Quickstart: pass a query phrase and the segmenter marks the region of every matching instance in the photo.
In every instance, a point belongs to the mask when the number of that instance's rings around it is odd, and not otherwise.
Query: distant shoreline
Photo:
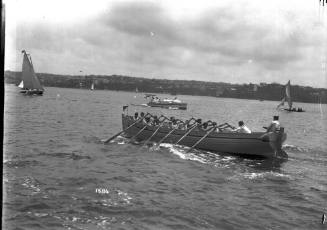
[[[41,73],[37,73],[42,85],[52,87],[90,89],[93,82],[97,90],[113,90],[146,93],[158,93],[176,95],[184,95],[205,96],[225,98],[249,99],[262,101],[266,100],[271,101],[280,101],[284,94],[284,86],[276,83],[266,84],[268,83],[252,84],[235,84],[219,82],[210,82],[187,80],[179,80],[153,79],[115,75],[106,76],[100,75],[89,75],[85,76],[79,75],[60,75]],[[295,102],[318,103],[327,104],[327,89],[321,88],[314,88],[306,86],[293,85],[291,89],[292,99]],[[19,84],[21,80],[21,72],[4,71],[4,79],[5,83]]]

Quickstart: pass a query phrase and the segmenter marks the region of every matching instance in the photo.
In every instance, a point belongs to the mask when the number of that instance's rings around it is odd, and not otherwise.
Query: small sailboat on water
[[[299,107],[297,108],[293,107],[293,103],[291,97],[291,89],[290,80],[289,80],[285,87],[285,95],[282,100],[280,104],[278,105],[276,109],[279,109],[282,105],[283,107],[286,101],[288,105],[288,108],[283,108],[281,109],[286,111],[293,112],[304,112],[306,111]]]
[[[25,94],[28,95],[43,95],[44,89],[34,71],[34,68],[32,62],[31,55],[27,54],[25,50],[22,51],[23,55],[22,75],[22,80],[20,84],[17,86],[22,89],[21,90],[20,92]]]
[[[92,82],[90,90],[92,90],[93,92],[94,88],[94,82]]]

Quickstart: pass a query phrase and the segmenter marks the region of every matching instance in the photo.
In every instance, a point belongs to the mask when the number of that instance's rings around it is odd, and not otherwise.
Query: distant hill
[[[37,73],[37,75],[44,86],[54,87],[75,88],[83,88],[90,89],[92,82],[95,84],[95,89],[102,90],[110,90],[133,91],[138,90],[138,92],[151,93],[163,93],[175,95],[179,94],[234,98],[246,99],[269,100],[280,101],[284,92],[284,86],[276,83],[268,84],[264,83],[256,84],[234,84],[219,82],[208,82],[200,81],[178,80],[156,79],[141,78],[117,75],[112,75],[108,76],[102,75],[89,75],[85,76],[79,75],[61,75],[42,73]],[[292,100],[298,102],[319,103],[317,102],[327,103],[327,89],[323,88],[316,88],[292,85]],[[19,84],[21,80],[21,72],[5,71],[4,75],[5,83]]]

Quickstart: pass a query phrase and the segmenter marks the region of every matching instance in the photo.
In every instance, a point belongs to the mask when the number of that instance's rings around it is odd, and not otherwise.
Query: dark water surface
[[[289,136],[283,148],[289,154],[289,159],[284,162],[264,160],[244,159],[239,157],[195,151],[187,153],[184,147],[164,144],[158,149],[128,143],[127,139],[120,137],[108,145],[101,144],[101,140],[111,136],[121,130],[121,119],[122,105],[130,103],[144,103],[142,94],[122,92],[55,88],[47,88],[44,97],[20,95],[16,86],[6,84],[5,112],[4,161],[4,179],[3,223],[4,229],[327,229],[326,225],[321,225],[321,215],[327,212],[327,149],[326,138],[327,130],[326,105],[294,103],[306,109],[306,113],[293,113],[279,112],[281,122]],[[259,131],[270,122],[278,102],[266,101],[244,100],[191,96],[179,96],[190,105],[187,111],[153,109],[131,106],[128,112],[145,111],[183,118],[198,117],[215,120],[219,123],[229,122],[236,125],[238,120],[243,120],[253,130]]]

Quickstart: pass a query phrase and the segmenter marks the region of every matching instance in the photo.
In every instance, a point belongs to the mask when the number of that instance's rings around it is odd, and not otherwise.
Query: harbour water
[[[247,159],[229,155],[216,154],[194,150],[188,153],[184,147],[164,144],[158,149],[151,148],[129,143],[124,137],[119,137],[112,143],[105,145],[100,141],[109,137],[121,130],[122,105],[144,103],[143,93],[56,88],[46,88],[44,96],[25,96],[20,94],[16,86],[6,84],[5,101],[4,159],[3,168],[3,213],[2,222],[4,229],[327,229],[327,225],[321,225],[321,215],[327,212],[327,125],[327,105],[300,103],[294,104],[305,109],[305,113],[276,112],[278,102],[192,96],[179,96],[180,99],[188,103],[188,110],[184,111],[148,108],[129,105],[129,113],[144,111],[187,119],[193,117],[216,121],[218,124],[226,122],[236,125],[239,120],[243,120],[252,130],[263,130],[262,126],[269,124],[273,115],[278,114],[288,136],[283,148],[290,155],[287,161],[279,161]]]

